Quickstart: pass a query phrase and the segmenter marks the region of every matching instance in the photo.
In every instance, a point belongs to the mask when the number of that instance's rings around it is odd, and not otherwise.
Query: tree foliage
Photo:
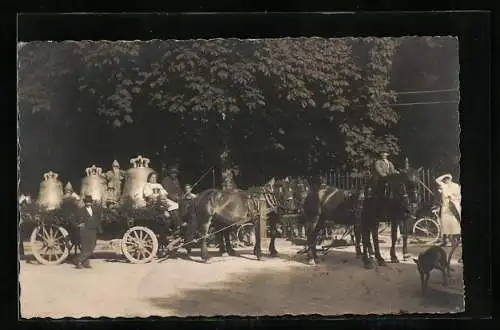
[[[160,120],[178,120],[183,129],[179,132],[212,152],[217,149],[220,154],[229,148],[236,159],[243,161],[247,155],[237,149],[252,150],[254,159],[259,152],[264,157],[276,157],[282,161],[304,162],[308,166],[344,166],[361,169],[369,165],[374,154],[383,146],[389,146],[395,154],[399,150],[397,138],[391,133],[391,128],[400,118],[390,105],[396,98],[390,86],[393,59],[398,50],[399,40],[392,38],[349,38],[335,39],[313,38],[285,38],[254,40],[222,39],[205,40],[134,42],[77,42],[53,44],[27,45],[20,49],[20,97],[25,107],[34,110],[51,109],[59,91],[53,87],[55,80],[76,82],[77,98],[89,110],[95,110],[115,127],[137,124],[138,118]],[[184,137],[179,136],[174,142],[181,144]],[[155,141],[160,149],[165,141]]]

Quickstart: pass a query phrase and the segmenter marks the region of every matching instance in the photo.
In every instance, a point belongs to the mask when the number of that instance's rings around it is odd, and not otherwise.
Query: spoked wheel
[[[121,242],[121,249],[126,258],[132,263],[138,264],[147,263],[154,259],[158,251],[158,240],[154,232],[148,228],[140,226],[136,226],[129,229],[124,235]]]
[[[440,232],[440,227],[438,223],[434,220],[430,218],[425,217],[416,221],[413,227],[413,233],[415,237],[419,240],[423,240],[428,244],[433,244],[438,240]]]
[[[56,265],[65,261],[69,255],[68,234],[64,228],[52,225],[40,225],[33,230],[30,239],[31,247],[33,255],[38,262],[45,265]]]
[[[238,229],[236,234],[238,241],[245,245],[246,246],[253,246],[255,243],[255,228],[253,224],[251,223],[241,225]]]

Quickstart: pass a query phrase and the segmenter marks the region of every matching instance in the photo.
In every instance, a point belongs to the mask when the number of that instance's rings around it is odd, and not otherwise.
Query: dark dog
[[[433,246],[428,249],[419,255],[418,259],[413,259],[417,265],[420,276],[421,282],[422,291],[423,295],[426,292],[430,275],[430,272],[434,269],[438,269],[442,272],[444,285],[448,285],[448,277],[450,277],[450,270],[451,272],[449,261],[447,258],[447,255],[443,248],[438,246]]]

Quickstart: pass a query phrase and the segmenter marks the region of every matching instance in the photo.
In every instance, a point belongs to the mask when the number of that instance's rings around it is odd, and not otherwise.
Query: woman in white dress
[[[147,203],[151,203],[160,202],[165,204],[166,206],[165,216],[168,218],[172,217],[176,226],[183,226],[184,224],[180,218],[178,213],[179,208],[179,204],[175,202],[168,198],[168,192],[161,184],[157,182],[158,177],[156,173],[153,172],[148,175],[147,182],[143,188],[143,196]]]
[[[439,186],[439,190],[441,194],[441,201],[440,222],[443,238],[443,242],[442,246],[445,246],[447,238],[449,238],[453,246],[457,245],[461,232],[461,189],[460,185],[452,181],[452,176],[448,173],[437,178],[436,182]]]
[[[147,182],[143,188],[143,196],[145,200],[149,203],[154,202],[165,202],[167,207],[167,211],[172,211],[178,209],[178,204],[171,200],[167,198],[168,194],[165,188],[159,183],[157,181],[158,176],[154,171],[148,175]]]

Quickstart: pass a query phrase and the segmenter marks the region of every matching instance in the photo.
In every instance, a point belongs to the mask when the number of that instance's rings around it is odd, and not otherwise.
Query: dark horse
[[[192,200],[190,208],[189,223],[188,227],[185,232],[185,241],[190,243],[193,239],[196,231],[201,235],[201,256],[204,261],[208,261],[207,245],[206,240],[211,223],[213,225],[216,232],[220,231],[222,235],[220,235],[221,241],[219,247],[221,253],[227,252],[232,255],[236,254],[230,243],[230,229],[247,222],[251,222],[255,224],[255,229],[256,237],[254,249],[254,253],[260,260],[262,255],[261,247],[260,224],[259,217],[261,212],[266,215],[267,221],[271,228],[271,238],[269,248],[271,256],[276,256],[278,253],[275,247],[276,227],[279,217],[276,209],[277,200],[273,192],[262,188],[251,191],[225,191],[217,189],[209,189],[201,192]],[[186,253],[190,254],[190,248],[188,248]]]
[[[379,223],[384,220],[391,223],[391,245],[390,252],[391,262],[397,263],[399,261],[396,255],[395,249],[397,238],[397,231],[399,226],[403,240],[403,254],[406,259],[409,224],[411,218],[415,216],[418,200],[417,182],[418,178],[417,174],[419,170],[408,168],[400,173],[394,174],[388,177],[385,182],[378,183],[384,185],[381,189],[376,189],[372,183],[365,186],[363,207],[362,208],[361,220],[363,243],[363,260],[365,268],[372,268],[373,266],[370,260],[367,247],[370,242],[370,233],[373,239],[375,254],[375,258],[380,266],[386,265],[385,261],[380,253],[378,233]]]
[[[321,185],[317,182],[312,184],[303,205],[303,216],[302,220],[306,229],[308,262],[315,265],[318,261],[316,247],[318,239],[318,235],[325,225],[325,220],[331,220],[336,224],[353,225],[354,231],[356,250],[361,254],[360,244],[361,238],[360,215],[361,202],[360,198],[360,193],[357,189],[349,190],[345,190],[325,185]]]

